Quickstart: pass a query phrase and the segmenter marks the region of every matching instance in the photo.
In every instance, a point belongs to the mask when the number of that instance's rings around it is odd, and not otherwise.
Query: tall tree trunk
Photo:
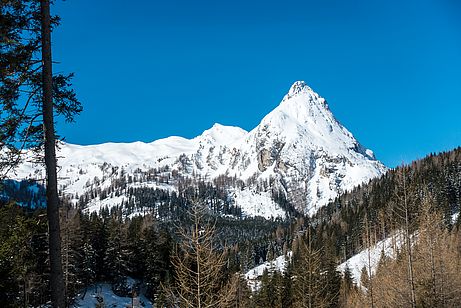
[[[411,306],[414,308],[416,307],[416,299],[414,279],[413,260],[412,249],[410,229],[410,218],[408,200],[407,202],[406,179],[405,168],[406,167],[402,166],[403,186],[404,199],[405,219],[405,233],[407,253],[408,253],[407,258],[408,271],[410,288],[411,296]]]
[[[52,67],[51,46],[50,6],[50,0],[41,0],[41,24],[43,73],[42,71],[43,103],[43,117],[44,135],[45,155],[46,175],[47,177],[46,186],[47,211],[49,230],[49,247],[50,269],[50,282],[52,306],[61,308],[65,307],[65,300],[63,274],[62,270],[61,249],[60,229],[59,218],[59,201],[57,181],[55,139],[53,111]]]
[[[371,269],[372,271],[371,264],[371,243],[369,226],[368,211],[365,217],[365,224],[366,232],[367,248],[368,266],[369,284],[368,289],[371,302],[371,308],[375,307],[374,301],[373,288],[373,283],[372,274]]]
[[[309,291],[309,298],[308,307],[311,308],[313,307],[313,282],[313,272],[314,270],[312,262],[313,261],[311,257],[309,257],[308,265],[309,275],[309,283],[308,287]],[[308,230],[308,236],[309,254],[310,252],[311,254],[312,250],[311,229],[309,225]]]

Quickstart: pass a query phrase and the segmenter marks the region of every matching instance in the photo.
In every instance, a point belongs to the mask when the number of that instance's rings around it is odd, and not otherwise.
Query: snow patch
[[[453,214],[451,218],[452,218],[452,224],[455,224],[457,221],[459,216],[459,212],[456,212],[458,213]]]
[[[281,218],[285,218],[285,211],[276,203],[272,200],[270,192],[259,192],[254,189],[249,189],[247,188],[242,190],[238,189],[235,189],[230,192],[230,197],[236,207],[240,207],[244,215],[253,217],[260,216],[269,219],[280,217]]]
[[[277,271],[282,273],[285,271],[289,261],[290,261],[293,253],[289,251],[286,256],[284,255],[278,257],[272,261],[268,261],[248,271],[245,275],[248,284],[252,291],[255,292],[259,290],[261,286],[260,279],[266,269],[270,273]]]

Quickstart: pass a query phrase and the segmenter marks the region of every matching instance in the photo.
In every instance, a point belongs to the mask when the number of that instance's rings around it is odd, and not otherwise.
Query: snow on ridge
[[[290,88],[287,94],[285,95],[284,100],[292,97],[298,94],[303,92],[306,93],[315,93],[307,84],[305,81],[295,81]]]
[[[234,126],[227,126],[217,123],[215,123],[211,128],[206,130],[200,135],[194,138],[193,140],[204,141],[209,143],[213,145],[224,145],[232,143],[244,137],[248,132],[240,127]]]
[[[146,171],[152,168],[162,168],[168,165],[172,169],[180,171],[182,176],[191,177],[195,175],[210,180],[221,175],[234,176],[241,180],[276,180],[279,188],[283,186],[289,200],[289,193],[303,189],[307,196],[296,207],[308,213],[312,213],[342,192],[385,172],[386,168],[374,158],[372,151],[362,147],[349,131],[336,120],[323,99],[302,81],[294,83],[279,105],[261,120],[259,125],[249,132],[234,126],[226,126],[216,123],[201,134],[191,139],[175,136],[161,139],[148,143],[141,142],[123,143],[108,143],[93,145],[78,145],[63,143],[58,153],[58,157],[60,183],[68,192],[82,194],[88,187],[87,183],[97,178],[101,179],[109,176],[103,166],[122,169],[127,173],[132,174],[139,169]],[[39,167],[26,163],[18,170],[17,179],[43,177]],[[278,211],[269,200],[270,196],[260,193],[256,198],[265,198],[264,203],[272,209],[260,209],[259,214],[266,217],[272,215],[281,216]],[[246,212],[253,214],[257,211],[246,208]]]

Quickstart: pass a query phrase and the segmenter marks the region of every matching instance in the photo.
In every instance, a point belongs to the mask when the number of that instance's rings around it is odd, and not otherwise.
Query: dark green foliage
[[[260,280],[261,285],[256,297],[255,302],[256,307],[275,307],[276,297],[276,286],[275,281],[272,281],[273,274],[269,275],[269,270],[265,269]]]
[[[37,305],[46,301],[49,297],[49,291],[47,288],[49,269],[47,265],[47,227],[42,210],[32,213],[11,203],[4,205],[0,205],[0,271],[2,279],[0,281],[0,306],[5,307],[12,307],[26,305]]]
[[[141,250],[141,255],[143,259],[142,266],[144,270],[142,274],[147,288],[147,296],[153,299],[155,295],[159,293],[160,289],[160,285],[163,281],[164,284],[168,283],[172,271],[172,267],[170,261],[170,255],[172,247],[172,240],[167,230],[160,228],[157,224],[153,224],[145,228],[142,235],[142,241],[139,247],[137,248]]]

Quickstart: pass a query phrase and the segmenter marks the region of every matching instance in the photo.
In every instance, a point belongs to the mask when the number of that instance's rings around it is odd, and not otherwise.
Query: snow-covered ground
[[[395,258],[398,250],[401,248],[404,241],[403,236],[401,232],[396,232],[396,233],[381,241],[380,241],[369,249],[366,249],[348,259],[347,261],[339,265],[337,268],[340,272],[344,272],[346,266],[348,266],[355,282],[360,286],[360,279],[362,268],[365,266],[368,271],[368,251],[370,251],[370,268],[373,275],[375,272],[383,250],[386,257]],[[288,261],[291,260],[292,252],[288,251],[287,256],[283,255],[278,257],[274,260],[270,262],[268,261],[248,271],[245,276],[252,291],[257,291],[260,287],[260,279],[263,273],[266,268],[269,272],[274,270],[282,272],[286,269]]]
[[[270,192],[259,192],[254,189],[235,189],[230,192],[230,197],[233,201],[235,206],[240,207],[245,216],[255,217],[256,216],[260,216],[268,219],[280,217],[283,218],[285,217],[285,212],[278,204],[273,201],[271,197]]]
[[[122,202],[126,202],[129,200],[127,196],[123,195],[118,196],[109,196],[102,200],[98,197],[93,199],[89,201],[85,210],[88,214],[94,212],[99,213],[102,209],[106,207],[110,209],[111,207],[120,206]],[[174,186],[162,183],[156,184],[158,183],[152,183],[146,182],[144,183],[132,183],[127,185],[127,189],[132,188],[149,188],[163,190],[171,193],[172,192],[177,190]],[[142,212],[136,213],[142,215]],[[75,202],[79,201],[74,199],[74,203]]]
[[[98,303],[102,307],[121,308],[132,307],[153,307],[152,303],[146,298],[142,294],[141,296],[127,297],[121,297],[116,295],[112,290],[110,284],[106,283],[99,283],[94,285],[87,288],[86,294],[83,293],[76,297],[73,307],[97,307]],[[129,278],[127,282],[129,284],[133,284],[135,281]]]
[[[393,235],[381,241],[380,241],[369,249],[368,248],[353,256],[343,263],[338,266],[338,271],[344,272],[346,266],[349,267],[350,271],[355,283],[360,286],[361,282],[360,280],[362,268],[365,266],[368,272],[368,255],[370,255],[370,262],[371,274],[375,273],[383,251],[384,251],[385,256],[392,258],[396,258],[397,252],[401,247],[403,243],[403,236],[401,232],[398,232]]]

